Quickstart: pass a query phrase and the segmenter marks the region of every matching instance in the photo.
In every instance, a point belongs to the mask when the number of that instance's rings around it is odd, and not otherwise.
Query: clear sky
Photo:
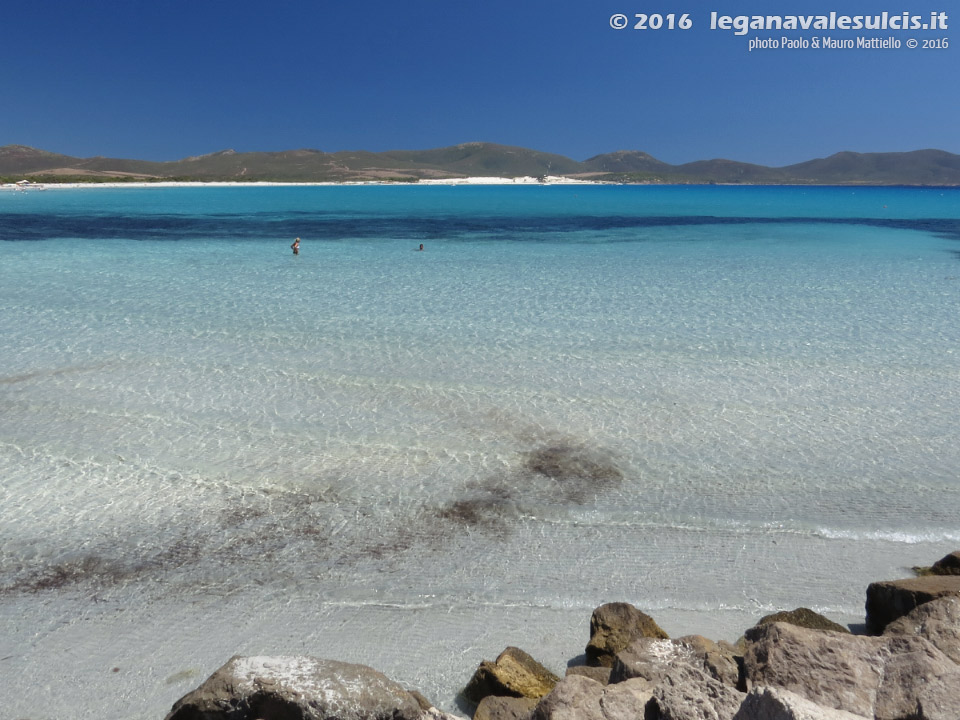
[[[20,0],[6,3],[0,17],[0,144],[22,144],[71,155],[169,160],[231,148],[242,151],[314,148],[326,151],[424,149],[480,140],[522,146],[581,159],[616,150],[642,150],[671,164],[718,157],[778,166],[844,151],[875,152],[937,148],[960,154],[960,32],[944,31],[748,31],[710,29],[711,10],[723,15],[877,14],[878,3],[859,0],[642,0],[274,0],[267,2],[248,0]],[[747,49],[750,38],[805,38],[894,37],[904,44],[897,50]],[[691,29],[613,30],[611,15],[643,13],[690,17]],[[946,0],[901,0],[899,5],[882,4],[891,14],[948,12],[955,4]],[[907,49],[909,38],[955,40],[948,49]]]

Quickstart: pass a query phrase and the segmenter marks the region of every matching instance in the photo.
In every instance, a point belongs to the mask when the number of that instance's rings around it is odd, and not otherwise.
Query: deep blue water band
[[[928,232],[953,240],[960,240],[960,218],[925,218],[895,219],[824,217],[626,216],[474,216],[464,217],[456,215],[415,218],[399,216],[349,217],[325,212],[304,212],[295,217],[286,212],[282,218],[270,214],[189,216],[165,215],[134,216],[126,215],[34,214],[0,213],[0,241],[37,241],[57,238],[151,240],[225,239],[230,240],[277,238],[300,236],[313,240],[376,239],[512,240],[562,242],[568,233],[684,226],[783,225],[852,225]],[[643,236],[617,236],[607,238],[590,237],[588,242],[642,242]],[[574,242],[584,241],[584,236],[576,236]]]

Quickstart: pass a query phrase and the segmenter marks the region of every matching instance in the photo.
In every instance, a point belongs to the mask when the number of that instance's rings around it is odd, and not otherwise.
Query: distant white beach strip
[[[223,187],[282,187],[365,186],[414,186],[421,185],[440,186],[471,185],[592,185],[601,184],[594,181],[558,176],[548,176],[541,178],[527,176],[512,178],[492,177],[471,177],[432,179],[421,179],[415,182],[367,181],[321,182],[281,182],[259,181],[244,182],[230,181],[186,181],[120,182],[61,183],[9,183],[0,185],[1,190],[21,191],[55,189],[107,188],[111,189],[128,188],[171,188],[194,187],[200,188]]]

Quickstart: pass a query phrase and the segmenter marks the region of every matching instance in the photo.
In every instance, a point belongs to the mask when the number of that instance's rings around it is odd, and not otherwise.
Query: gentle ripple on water
[[[952,225],[958,203],[927,192],[757,189],[753,195],[658,190],[659,211],[620,189],[523,195],[523,216],[512,217],[518,196],[443,188],[417,196],[396,189],[372,204],[361,194],[263,193],[250,189],[210,193],[208,207],[187,193],[115,194],[114,231],[96,237],[95,193],[54,196],[64,226],[91,236],[58,238],[40,212],[1,232],[37,232],[41,242],[0,242],[0,615],[14,622],[0,655],[16,671],[14,713],[35,714],[30,682],[54,683],[64,652],[72,656],[74,696],[61,698],[58,717],[88,717],[108,686],[116,716],[155,717],[234,652],[305,652],[371,664],[428,693],[447,710],[475,665],[513,643],[523,646],[557,668],[582,651],[590,609],[604,601],[629,600],[652,613],[672,633],[700,632],[732,640],[761,613],[806,604],[846,623],[861,620],[865,584],[956,549],[960,455],[954,427],[960,404],[956,322],[960,285]],[[354,213],[353,238],[305,239],[299,258],[290,257],[287,238],[261,238],[279,216],[278,236],[308,217],[297,206],[332,197],[323,228]],[[729,222],[613,221],[639,213],[662,218],[688,203],[699,217],[732,216]],[[182,234],[179,242],[123,236],[160,227],[151,213],[173,218],[162,232]],[[430,218],[392,225],[407,201]],[[810,222],[819,206],[836,202],[831,215],[857,222]],[[430,232],[426,253],[412,252],[417,233]],[[879,199],[909,210],[885,219]],[[807,219],[748,223],[746,217]],[[913,217],[943,219],[907,228]]]

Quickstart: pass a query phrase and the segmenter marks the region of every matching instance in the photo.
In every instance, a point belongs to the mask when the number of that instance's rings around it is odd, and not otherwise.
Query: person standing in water
[[[299,255],[300,239],[301,238],[297,237],[291,246],[294,255]]]

